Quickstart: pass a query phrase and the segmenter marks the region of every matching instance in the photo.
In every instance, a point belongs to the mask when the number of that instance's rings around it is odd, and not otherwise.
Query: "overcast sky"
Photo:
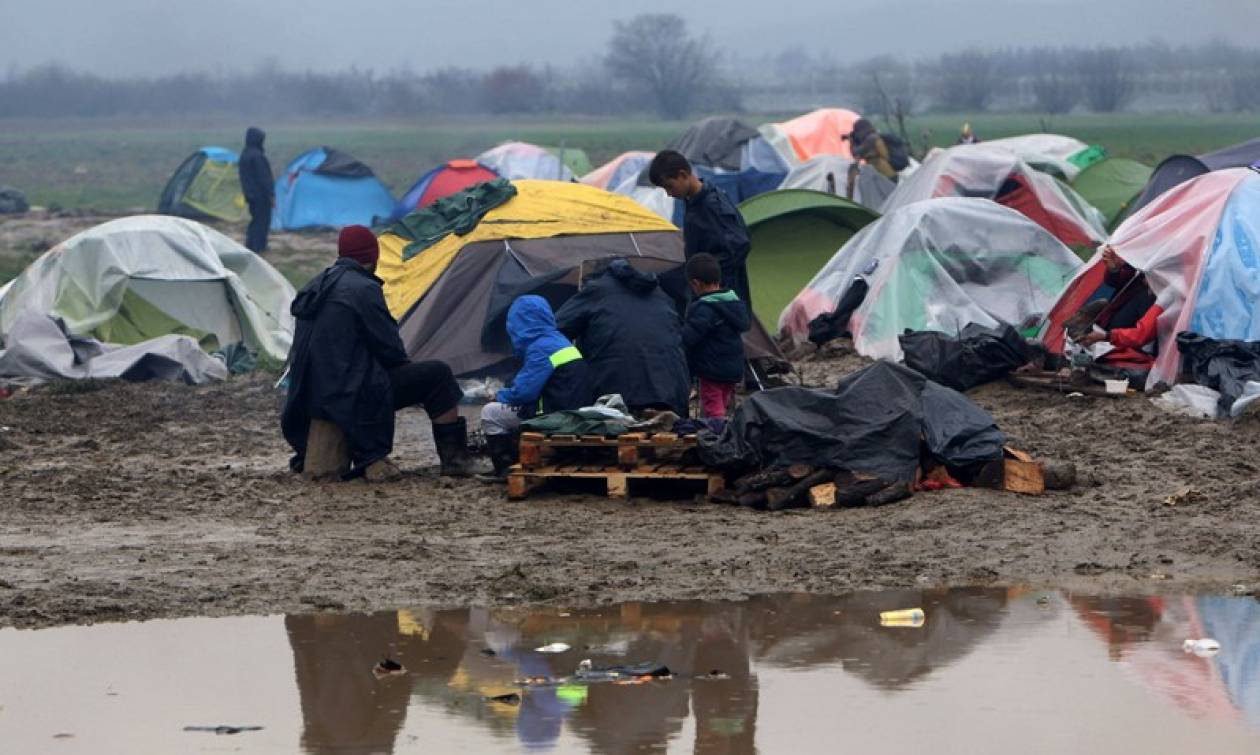
[[[914,58],[966,47],[1121,44],[1159,38],[1173,43],[1223,40],[1254,47],[1260,27],[1260,0],[631,0],[271,0],[0,0],[0,66],[23,68],[53,60],[105,75],[157,75],[196,70],[247,70],[269,58],[290,69],[333,70],[355,66],[383,71],[406,67],[418,72],[445,65],[476,67],[519,63],[567,65],[602,54],[613,22],[641,12],[675,12],[722,46],[753,58],[792,49],[831,54],[839,63],[887,52]]]

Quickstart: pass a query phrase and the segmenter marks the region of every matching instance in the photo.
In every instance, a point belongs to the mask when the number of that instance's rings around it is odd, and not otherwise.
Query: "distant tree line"
[[[254,117],[392,117],[563,113],[602,115],[652,112],[664,118],[684,118],[701,112],[738,112],[748,107],[760,110],[799,109],[813,103],[850,104],[865,113],[892,117],[930,110],[965,112],[1022,110],[1056,114],[1078,110],[1112,112],[1126,108],[1138,97],[1152,98],[1173,108],[1234,112],[1260,110],[1260,52],[1219,43],[1178,47],[1156,42],[1121,48],[1012,48],[994,51],[963,50],[916,61],[885,55],[850,64],[839,64],[795,48],[778,55],[754,59],[727,57],[711,39],[693,34],[681,18],[668,14],[644,14],[615,24],[604,55],[564,69],[523,64],[483,70],[454,66],[424,72],[352,70],[337,73],[293,72],[271,63],[240,74],[183,73],[157,77],[111,79],[53,64],[11,71],[0,80],[0,117],[163,117],[228,115]]]

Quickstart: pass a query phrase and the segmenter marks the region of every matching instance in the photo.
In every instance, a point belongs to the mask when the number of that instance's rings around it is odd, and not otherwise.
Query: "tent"
[[[1105,150],[1097,146],[1091,146],[1072,137],[1045,133],[1038,133],[995,139],[984,142],[985,146],[1007,150],[1035,169],[1048,173],[1063,180],[1071,182],[1081,170],[1106,157]]]
[[[787,307],[779,321],[780,331],[799,341],[806,339],[809,323],[819,315],[831,312],[855,280],[861,276],[869,289],[848,323],[858,352],[873,358],[901,359],[902,353],[898,338],[904,331],[934,331],[955,335],[972,323],[995,329],[1006,323],[1018,327],[1044,316],[1082,263],[1073,252],[1043,229],[1011,209],[982,199],[951,197],[921,201],[902,208],[867,226],[843,246]]]
[[[476,158],[476,162],[500,176],[509,180],[530,179],[542,179],[564,181],[575,181],[576,177],[590,172],[593,166],[583,150],[564,147],[544,147],[523,142],[507,142],[482,153]]]
[[[1250,166],[1260,160],[1260,137],[1196,157],[1182,154],[1170,156],[1157,165],[1141,194],[1131,203],[1122,217],[1127,217],[1144,207],[1166,191],[1197,176],[1213,171]]]
[[[847,197],[847,183],[849,168],[854,163],[851,159],[835,155],[819,155],[793,167],[781,184],[780,189],[808,189]],[[864,162],[860,167],[858,177],[853,188],[851,200],[877,211],[884,203],[898,185]]]
[[[832,155],[847,158],[851,157],[850,143],[845,138],[852,132],[854,123],[862,116],[853,111],[837,108],[822,108],[786,121],[762,126],[760,132],[784,157],[792,165],[809,160],[820,155]]]
[[[581,183],[612,191],[623,184],[636,178],[647,168],[656,153],[645,151],[626,151],[603,165],[584,175],[580,179]]]
[[[243,221],[247,215],[246,204],[241,190],[237,166],[238,154],[223,147],[206,146],[201,148],[185,159],[171,176],[161,194],[157,210],[159,214],[173,215],[199,220],[216,219],[232,222]]]
[[[1153,172],[1151,167],[1132,159],[1113,157],[1103,159],[1090,165],[1079,172],[1071,184],[1073,189],[1086,201],[1102,213],[1109,227],[1113,226],[1147,184]]]
[[[1207,173],[1166,191],[1118,226],[1109,242],[1123,260],[1144,274],[1163,311],[1158,320],[1158,351],[1145,386],[1175,385],[1182,365],[1176,335],[1188,331],[1208,339],[1260,342],[1260,268],[1256,250],[1260,248],[1260,174],[1248,169],[1236,168]],[[1053,353],[1062,353],[1065,346],[1064,322],[1088,302],[1103,282],[1104,270],[1100,253],[1095,255],[1064,290],[1040,336]]]
[[[739,206],[751,236],[751,252],[747,264],[752,291],[754,311],[762,322],[777,322],[781,312],[804,285],[856,232],[878,218],[878,213],[839,196],[803,189],[790,189],[765,193],[746,201]]]
[[[59,244],[31,263],[0,295],[0,337],[4,339],[22,314],[32,312],[62,319],[70,335],[88,336],[110,344],[135,344],[172,333],[193,336],[208,352],[242,342],[253,351],[279,361],[286,359],[294,324],[288,308],[296,292],[284,277],[261,258],[215,230],[186,219],[149,215],[121,218],[90,228]]]
[[[459,375],[502,373],[509,364],[512,354],[501,321],[514,297],[530,292],[545,296],[557,307],[576,291],[581,278],[607,257],[626,256],[639,268],[663,274],[665,288],[681,298],[685,283],[682,276],[683,248],[681,232],[665,220],[624,197],[578,183],[524,180],[513,182],[517,195],[486,213],[474,229],[463,235],[450,234],[414,255],[407,251],[410,241],[403,226],[395,225],[380,236],[381,256],[377,273],[384,281],[387,304],[399,322],[404,343],[412,359],[442,359]],[[762,330],[756,329],[749,346],[749,357],[778,355]]]
[[[272,230],[289,230],[318,227],[339,227],[352,224],[371,225],[389,218],[395,203],[389,191],[365,164],[346,153],[329,147],[317,147],[303,153],[291,162],[277,179],[275,190],[276,205],[272,218]]]
[[[790,169],[789,164],[767,139],[756,130],[733,118],[714,116],[697,122],[668,144],[667,148],[679,151],[689,160],[700,177],[720,187],[737,203],[778,187]],[[646,169],[641,176],[640,184],[648,184]]]
[[[975,197],[987,199],[1014,208],[1050,232],[1063,243],[1076,248],[1091,248],[1106,238],[1103,216],[1070,188],[1047,174],[1034,170],[1008,150],[984,144],[952,146],[933,155],[914,173],[900,182],[883,207],[882,212],[887,215],[918,201],[935,197]]]
[[[441,198],[463,190],[475,184],[497,178],[497,174],[472,160],[452,160],[433,169],[421,176],[404,194],[395,207],[389,219],[396,220],[415,210],[426,206]]]

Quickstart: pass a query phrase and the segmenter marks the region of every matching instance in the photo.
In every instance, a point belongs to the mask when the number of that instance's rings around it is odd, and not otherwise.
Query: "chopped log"
[[[866,505],[871,506],[878,506],[896,502],[909,498],[912,494],[910,483],[904,482],[899,482],[888,486],[877,492],[866,497]]]
[[[714,503],[732,505],[738,504],[738,497],[733,490],[726,489],[722,489],[713,492],[708,495],[708,501]]]
[[[786,488],[779,487],[766,490],[767,509],[774,511],[782,510],[786,508],[804,505],[806,496],[810,488],[828,482],[834,474],[830,471],[823,469],[815,472]]]
[[[807,477],[814,472],[814,468],[809,465],[803,464],[791,464],[787,470],[788,476],[793,480],[798,481]]]
[[[835,506],[848,508],[859,507],[865,505],[868,497],[881,491],[888,487],[888,482],[868,475],[857,475],[847,472],[842,472],[836,476],[835,482],[837,489]]]
[[[767,488],[788,485],[793,482],[786,469],[780,468],[772,468],[741,477],[737,480],[735,486],[741,492],[759,491]]]
[[[757,509],[761,509],[765,508],[767,500],[765,491],[757,491],[753,492],[749,492],[737,495],[736,501],[739,506]]]
[[[814,508],[831,508],[835,506],[837,497],[837,487],[835,482],[827,482],[810,488],[808,494],[810,506]]]
[[[1043,493],[1046,488],[1042,466],[1039,462],[1022,461],[1017,459],[1004,459],[1004,466],[1003,489],[1018,493],[1036,495]]]
[[[971,484],[975,487],[997,490],[1002,490],[1004,485],[1005,468],[1004,459],[996,459],[983,464],[973,478]]]
[[[1070,462],[1044,461],[1042,463],[1045,488],[1049,490],[1070,490],[1077,482],[1077,469],[1075,464]]]
[[[345,434],[337,424],[323,419],[312,419],[308,431],[306,452],[303,468],[303,476],[309,480],[338,479],[351,469],[350,449]]]

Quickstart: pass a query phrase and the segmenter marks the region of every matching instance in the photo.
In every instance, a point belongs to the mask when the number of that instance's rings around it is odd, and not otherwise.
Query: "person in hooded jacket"
[[[560,331],[576,341],[589,366],[595,395],[620,394],[630,409],[665,408],[687,417],[690,382],[681,337],[681,323],[675,301],[660,287],[656,274],[638,271],[624,258],[616,258],[601,272],[587,279],[583,288],[557,311],[556,320]]]
[[[699,394],[702,416],[708,418],[725,418],[728,406],[734,396],[738,383],[743,380],[745,361],[742,334],[751,328],[751,319],[746,306],[731,289],[721,287],[721,268],[715,257],[701,253],[687,260],[685,269],[689,284],[696,298],[688,306],[682,329],[682,340],[686,349],[691,374],[699,380]]]
[[[243,195],[247,203],[251,218],[246,231],[245,246],[256,253],[266,251],[272,211],[275,201],[274,177],[263,147],[266,132],[256,127],[251,127],[246,130],[245,145],[238,162],[238,171]]]
[[[507,331],[516,357],[522,365],[510,384],[496,393],[495,400],[483,406],[481,421],[494,470],[493,474],[479,477],[484,481],[502,481],[516,456],[516,433],[524,419],[556,411],[582,408],[594,402],[587,365],[581,353],[557,328],[555,317],[547,300],[538,295],[524,295],[514,300],[507,314]]]
[[[387,479],[398,475],[397,469],[388,458],[393,448],[395,410],[408,406],[423,405],[430,418],[443,476],[469,476],[479,471],[467,450],[466,420],[458,416],[457,406],[463,395],[448,366],[441,361],[410,362],[383,295],[382,282],[374,273],[380,250],[376,238],[367,227],[355,225],[342,229],[338,240],[339,259],[300,290],[290,309],[297,322],[289,359],[289,390],[280,420],[283,434],[295,453],[289,464],[293,472],[303,471],[310,421],[315,418],[334,422],[344,433],[351,452],[351,476],[366,474],[369,479]]]
[[[872,166],[878,173],[896,182],[898,176],[897,171],[893,168],[888,146],[882,136],[866,118],[860,118],[854,123],[852,132],[846,137],[849,142],[852,155],[856,161],[864,162]]]

